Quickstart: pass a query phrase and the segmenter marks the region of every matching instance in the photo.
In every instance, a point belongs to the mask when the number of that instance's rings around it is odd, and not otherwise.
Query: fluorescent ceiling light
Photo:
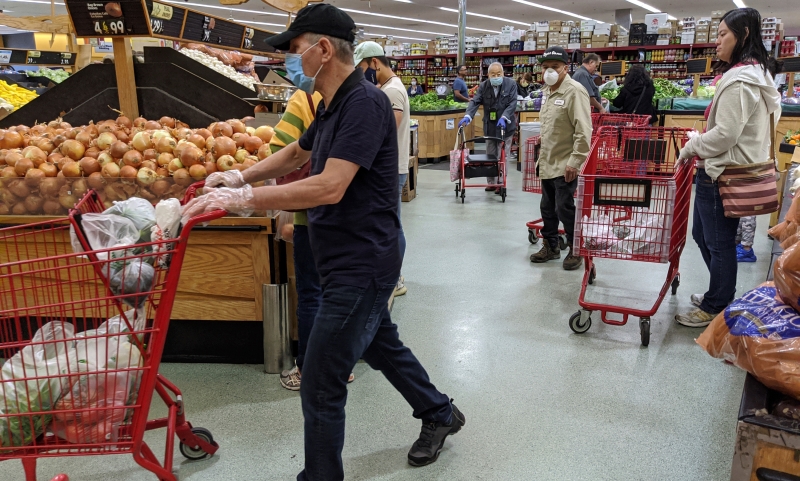
[[[733,3],[739,8],[747,8],[743,0],[733,0]]]
[[[593,20],[593,19],[570,12],[562,10],[539,4],[527,1],[528,0],[512,0],[516,2],[542,9],[564,14],[570,16],[584,20]]]
[[[475,13],[467,11],[467,15],[479,17],[492,19],[500,21],[508,22],[514,24],[525,26],[529,26],[531,24],[516,21],[509,19],[494,16]],[[454,9],[445,7],[439,7],[439,9],[445,11],[458,13],[459,11],[458,9]]]
[[[20,3],[24,3],[43,4],[50,5],[51,3],[50,1],[34,0],[4,0],[8,2]],[[57,6],[62,6],[63,8],[64,4],[63,3],[55,2],[56,7]]]
[[[415,30],[404,28],[385,26],[381,25],[369,24],[357,22],[356,25],[360,27],[370,27],[384,29],[398,30],[406,32],[410,32],[430,34],[439,36],[443,36],[452,35],[446,33],[425,31]]]
[[[384,37],[382,38],[390,37],[394,38],[414,40],[423,41],[427,42],[430,39],[421,38],[407,37],[403,36],[389,35],[373,33],[370,33],[364,32],[363,36],[378,37]]]
[[[415,18],[401,17],[397,16],[364,11],[347,8],[339,8],[345,12],[354,13],[389,18],[414,22],[419,22],[440,25],[458,29],[458,25]],[[497,30],[491,30],[471,27],[467,27],[468,30],[476,30],[486,32],[497,33]]]
[[[280,27],[284,30],[286,28],[285,24],[278,24],[262,22],[243,20],[231,19],[232,21],[243,24],[249,24],[258,25],[273,26]]]
[[[170,2],[177,6],[190,6],[213,9],[217,9],[229,11],[241,12],[264,15],[280,16],[285,18],[289,17],[287,13],[280,13],[248,9],[228,7],[229,6],[211,5],[197,3],[185,2],[177,3],[179,2]],[[8,1],[22,1],[20,0],[5,0]],[[50,3],[48,2],[38,2],[41,3]]]
[[[673,21],[677,21],[677,18],[671,15],[668,15],[668,20]]]
[[[638,6],[653,13],[661,13],[661,10],[638,0],[626,0],[627,2]]]
[[[402,3],[414,3],[410,0],[394,0],[394,1]]]

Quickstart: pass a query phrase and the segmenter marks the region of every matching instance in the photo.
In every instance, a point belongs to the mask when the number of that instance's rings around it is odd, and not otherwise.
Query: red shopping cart
[[[464,203],[466,188],[478,188],[495,187],[499,188],[502,202],[505,202],[507,194],[507,170],[505,150],[505,132],[502,128],[500,137],[492,137],[488,136],[465,139],[463,126],[458,129],[458,136],[461,140],[460,153],[459,177],[455,185],[455,193],[457,200],[460,194],[462,204]],[[497,149],[499,152],[497,157],[486,154],[470,154],[466,144],[472,141],[498,141]],[[494,177],[498,179],[498,184],[479,183],[469,185],[466,180],[481,177]]]
[[[592,113],[591,117],[593,129],[593,134],[596,134],[601,127],[648,127],[650,123],[651,115],[626,114],[598,113]]]
[[[531,136],[526,140],[525,153],[523,160],[523,192],[542,194],[542,189],[541,179],[537,175],[536,164],[538,160],[541,145],[540,136]],[[539,218],[525,223],[528,230],[528,239],[531,244],[537,244],[541,235],[541,230],[543,227],[543,219]],[[563,250],[567,249],[568,243],[564,229],[559,229],[559,247]]]
[[[602,127],[594,139],[590,154],[579,175],[576,206],[576,220],[574,246],[575,254],[585,258],[585,268],[579,300],[580,310],[570,317],[569,326],[575,333],[584,333],[591,327],[591,311],[600,311],[602,322],[612,325],[626,325],[629,316],[640,317],[641,345],[648,346],[650,338],[650,319],[658,309],[670,286],[674,296],[680,283],[679,261],[686,239],[691,191],[693,165],[691,161],[679,159],[679,151],[688,139],[687,134],[690,129],[670,128],[624,128]],[[586,301],[587,284],[593,284],[596,276],[595,258],[669,264],[667,276],[655,302],[647,309],[637,309]],[[621,320],[607,318],[608,313],[622,314]]]
[[[47,457],[117,454],[130,453],[138,464],[157,475],[161,481],[176,481],[172,471],[174,441],[177,434],[180,452],[189,459],[200,459],[214,454],[219,449],[210,432],[186,422],[181,391],[158,372],[189,234],[194,225],[221,217],[225,212],[217,211],[192,218],[175,238],[92,251],[81,225],[82,216],[105,210],[97,194],[90,190],[70,213],[70,218],[0,229],[0,357],[4,358],[0,397],[0,460],[22,459],[26,481],[36,481],[36,459]],[[145,431],[164,428],[167,432],[163,465],[143,440]],[[167,418],[147,420],[154,391],[167,406]],[[75,253],[71,247],[70,224],[85,252]],[[197,185],[189,188],[185,200],[192,199]]]

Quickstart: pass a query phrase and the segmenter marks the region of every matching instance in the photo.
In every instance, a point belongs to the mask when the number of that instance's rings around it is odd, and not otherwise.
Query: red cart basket
[[[680,283],[679,261],[686,239],[691,191],[693,162],[679,159],[679,151],[688,139],[687,134],[690,129],[670,128],[626,128],[602,127],[595,136],[590,154],[580,173],[577,193],[574,253],[585,258],[585,268],[579,300],[580,310],[571,316],[569,322],[570,328],[577,333],[584,333],[591,327],[591,311],[600,311],[603,323],[614,325],[625,325],[629,316],[640,317],[641,344],[648,346],[650,336],[650,318],[658,309],[670,285],[674,296]],[[669,263],[667,278],[655,301],[650,309],[633,309],[590,302],[585,299],[587,284],[593,284],[596,274],[595,258],[603,258],[655,263]],[[622,314],[622,320],[608,319],[607,313]]]
[[[541,140],[540,136],[531,136],[526,141],[523,162],[523,192],[538,194],[542,194],[542,188],[541,179],[537,176],[536,165],[538,160],[541,144]],[[543,219],[539,218],[525,223],[528,230],[528,239],[531,244],[537,244],[541,236],[541,230],[543,227]],[[559,247],[563,250],[567,249],[568,245],[564,229],[559,229]]]
[[[601,127],[648,127],[651,121],[651,115],[608,113],[592,113],[591,117],[593,129],[593,134],[596,134]]]
[[[138,464],[157,475],[159,480],[176,481],[172,472],[175,435],[179,438],[181,454],[190,459],[200,459],[214,454],[219,447],[208,430],[194,427],[185,419],[182,392],[158,372],[189,234],[195,224],[222,217],[222,210],[191,218],[176,238],[92,251],[81,228],[81,216],[105,210],[98,196],[91,190],[70,213],[70,218],[0,229],[0,355],[4,360],[0,386],[0,460],[22,459],[26,481],[36,481],[36,458],[130,453]],[[167,428],[166,446],[163,465],[142,438],[146,430]],[[168,407],[168,417],[148,421],[148,414],[154,391]],[[71,246],[70,225],[74,225],[76,237],[86,251],[76,254]],[[196,187],[191,187],[184,200],[192,199]]]

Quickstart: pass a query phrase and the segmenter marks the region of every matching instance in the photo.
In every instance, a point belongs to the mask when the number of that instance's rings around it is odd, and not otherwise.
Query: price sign
[[[150,15],[151,19],[171,20],[173,16],[173,7],[157,2],[153,2],[150,10],[151,14]]]
[[[27,51],[25,63],[29,65],[62,65],[66,66],[75,64],[75,58],[72,53],[66,52],[40,51]]]
[[[800,57],[784,57],[778,59],[783,62],[783,69],[782,67],[783,72],[790,72],[792,73],[796,72],[800,72]]]
[[[37,64],[39,63],[39,59],[41,56],[41,52],[39,51],[28,51],[26,63],[31,64]]]
[[[620,76],[625,74],[626,70],[626,61],[608,61],[606,62],[602,62],[600,68],[601,70],[600,74],[603,76]]]
[[[703,75],[711,73],[711,58],[700,58],[694,59],[687,60],[687,74],[696,74]]]
[[[270,37],[275,35],[275,33],[269,31],[252,28],[247,28],[245,32],[245,37],[241,49],[256,52],[273,52],[276,50],[265,43],[265,40]]]
[[[62,53],[61,56],[61,65],[67,65],[74,64],[74,60],[72,60],[72,53]]]
[[[183,27],[183,23],[186,16],[187,9],[175,6],[171,6],[147,0],[146,7],[150,14],[149,18],[152,35],[163,38],[176,39],[180,38]]]
[[[104,37],[127,36],[150,36],[150,22],[142,0],[93,1],[87,0],[66,0],[65,2],[77,37]]]
[[[246,28],[242,25],[216,17],[192,11],[187,11],[185,25],[181,36],[183,40],[190,41],[207,43],[223,47],[234,48],[241,48]]]
[[[0,50],[0,64],[8,64],[12,61],[11,60],[12,51],[8,50]]]

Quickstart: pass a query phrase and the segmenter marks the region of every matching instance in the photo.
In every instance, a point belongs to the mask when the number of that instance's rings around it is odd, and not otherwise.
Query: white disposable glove
[[[700,134],[699,132],[695,130],[692,130],[687,133],[687,138],[688,136],[689,140],[693,139],[695,137],[699,136]]]
[[[215,189],[210,189],[203,195],[194,199],[184,206],[182,210],[182,224],[186,225],[191,218],[199,215],[221,209],[231,213],[246,217],[251,215],[255,210],[253,189],[249,184],[245,184],[242,188],[231,188],[223,187]]]
[[[205,180],[205,187],[209,187],[211,188],[221,186],[232,188],[242,188],[245,184],[241,171],[234,169],[228,170],[228,171],[211,173]]]

